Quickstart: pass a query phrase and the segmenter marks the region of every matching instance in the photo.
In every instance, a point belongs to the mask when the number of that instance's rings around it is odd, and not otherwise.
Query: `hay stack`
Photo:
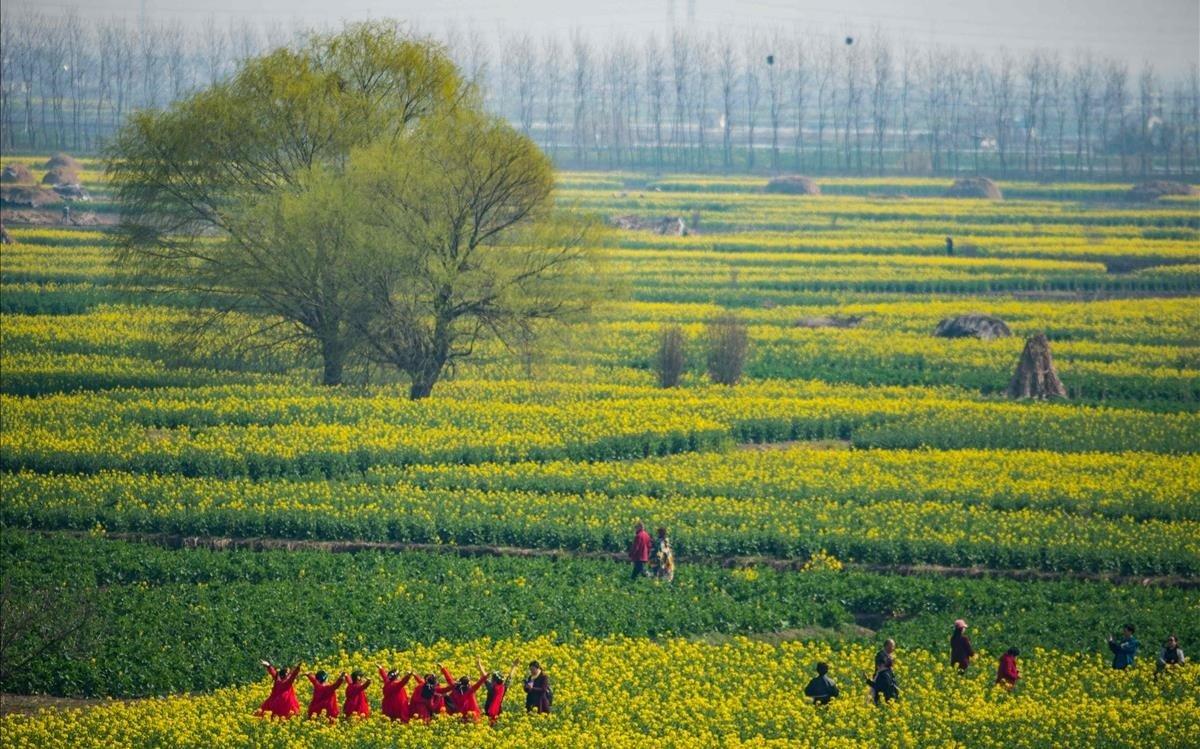
[[[1026,344],[1006,393],[1013,398],[1034,398],[1038,399],[1067,398],[1067,392],[1058,375],[1052,359],[1048,340],[1042,331],[1027,340]]]
[[[954,198],[973,198],[993,200],[1002,200],[1002,193],[994,181],[984,177],[969,177],[955,180],[952,186],[945,192],[945,197]]]
[[[75,185],[79,184],[79,179],[78,172],[65,166],[56,166],[48,171],[42,180],[43,184],[52,186],[71,185]]]
[[[22,163],[13,162],[7,165],[0,174],[0,182],[11,184],[30,184],[35,182],[35,178],[28,166]]]
[[[34,185],[4,185],[0,190],[0,207],[12,209],[34,209],[56,204],[61,202],[61,198],[52,190],[45,189]]]
[[[632,230],[644,230],[666,236],[686,236],[690,233],[686,224],[682,218],[677,216],[666,216],[655,218],[646,218],[630,214],[630,215],[613,216],[609,223],[619,229]]]
[[[767,184],[765,188],[766,193],[798,195],[819,195],[821,191],[816,182],[810,178],[803,176],[794,175],[772,178]]]
[[[858,326],[863,320],[862,316],[835,316],[824,316],[808,317],[802,318],[795,323],[796,327],[813,329],[822,328],[853,328]]]
[[[979,313],[971,313],[941,320],[934,331],[934,336],[950,338],[973,337],[986,340],[1011,336],[1011,331],[1005,322],[999,318]]]
[[[1132,187],[1128,195],[1130,200],[1139,201],[1153,201],[1165,196],[1188,196],[1195,195],[1197,191],[1192,185],[1178,182],[1158,180],[1140,183]]]
[[[53,155],[42,167],[48,170],[52,170],[60,167],[65,168],[77,173],[82,169],[80,163],[75,159],[66,153],[60,152]]]

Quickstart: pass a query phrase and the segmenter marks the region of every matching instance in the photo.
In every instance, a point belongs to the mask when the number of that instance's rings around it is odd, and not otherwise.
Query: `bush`
[[[707,366],[709,376],[714,383],[728,385],[735,385],[741,377],[748,348],[748,333],[745,324],[734,315],[725,315],[710,322],[708,326],[708,343]]]
[[[660,340],[655,362],[655,369],[660,387],[669,388],[678,386],[683,372],[686,366],[685,341],[682,329],[677,325],[663,327],[660,334]]]

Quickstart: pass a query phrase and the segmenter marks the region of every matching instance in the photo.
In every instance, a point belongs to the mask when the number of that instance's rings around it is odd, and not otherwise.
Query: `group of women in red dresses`
[[[389,719],[404,722],[419,720],[427,723],[440,714],[459,715],[466,721],[476,721],[485,715],[494,724],[501,712],[505,694],[519,664],[515,663],[506,677],[497,671],[488,673],[477,658],[479,678],[473,682],[466,676],[455,679],[445,666],[437,664],[445,683],[432,673],[422,677],[411,671],[404,673],[379,666],[378,671],[382,686],[381,712]],[[340,675],[332,683],[326,671],[306,674],[313,690],[307,713],[308,717],[324,716],[331,720],[341,715],[367,718],[372,712],[366,693],[372,682],[359,671]],[[289,718],[302,712],[293,686],[301,670],[299,666],[277,668],[265,659],[262,663],[272,678],[271,693],[258,710],[257,715]],[[549,708],[549,689],[547,677],[536,661],[530,664],[530,676],[525,682],[526,708],[546,712]],[[344,684],[346,688],[344,701],[339,710],[338,693]],[[482,688],[486,691],[482,710],[476,694]],[[407,691],[411,682],[412,692]]]

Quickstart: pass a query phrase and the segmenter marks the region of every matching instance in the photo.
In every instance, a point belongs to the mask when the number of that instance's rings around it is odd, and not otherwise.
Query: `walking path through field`
[[[345,540],[328,541],[324,540],[272,538],[239,538],[132,532],[108,532],[106,538],[154,544],[171,548],[266,551],[271,550],[309,550],[343,553],[370,551],[447,553],[465,556],[503,556],[552,558],[567,557],[624,561],[628,558],[621,552],[516,547],[489,545],[471,545]],[[888,574],[978,578],[991,577],[1033,581],[1078,580],[1187,589],[1200,589],[1200,577],[1127,575],[1108,573],[992,568],[980,566],[960,567],[925,564],[867,564],[844,562],[846,569]],[[800,570],[807,560],[760,556],[678,556],[681,562],[736,567],[766,566],[778,570]],[[86,531],[44,531],[86,537]]]

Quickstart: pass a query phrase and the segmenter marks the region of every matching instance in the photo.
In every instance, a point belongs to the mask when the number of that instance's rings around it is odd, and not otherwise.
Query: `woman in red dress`
[[[438,677],[434,674],[428,674],[423,679],[419,677],[413,691],[410,703],[410,718],[418,718],[427,723],[436,715],[445,712],[445,699],[438,686]]]
[[[378,670],[382,685],[383,697],[381,708],[383,714],[392,720],[398,720],[406,724],[410,717],[410,705],[406,685],[414,675],[410,670],[401,678],[398,670],[385,671],[383,666],[379,666]]]
[[[486,695],[484,707],[484,712],[487,716],[490,724],[495,724],[502,710],[504,698],[508,687],[520,663],[516,660],[512,665],[507,677],[501,676],[499,671],[494,672],[486,679]],[[477,666],[482,678],[486,673],[481,662],[477,658]]]
[[[256,714],[261,717],[267,715],[286,719],[300,712],[300,708],[294,689],[294,682],[300,671],[299,664],[290,670],[285,666],[278,670],[268,660],[260,661],[272,678],[271,694],[261,705]]]
[[[361,671],[355,670],[351,674],[346,690],[346,694],[343,708],[346,716],[370,717],[370,707],[365,693],[371,682],[364,679]]]
[[[313,688],[313,695],[309,705],[307,714],[309,718],[324,712],[329,719],[334,719],[339,715],[338,698],[338,690],[346,682],[347,676],[343,672],[333,684],[328,683],[328,675],[326,671],[320,669],[315,675],[310,673],[307,677]]]
[[[481,714],[475,695],[476,691],[486,682],[486,674],[478,662],[480,673],[480,677],[473,685],[465,675],[456,681],[445,666],[438,664],[439,669],[446,680],[446,686],[439,688],[440,692],[446,696],[448,712],[462,715],[464,721],[477,721]]]

